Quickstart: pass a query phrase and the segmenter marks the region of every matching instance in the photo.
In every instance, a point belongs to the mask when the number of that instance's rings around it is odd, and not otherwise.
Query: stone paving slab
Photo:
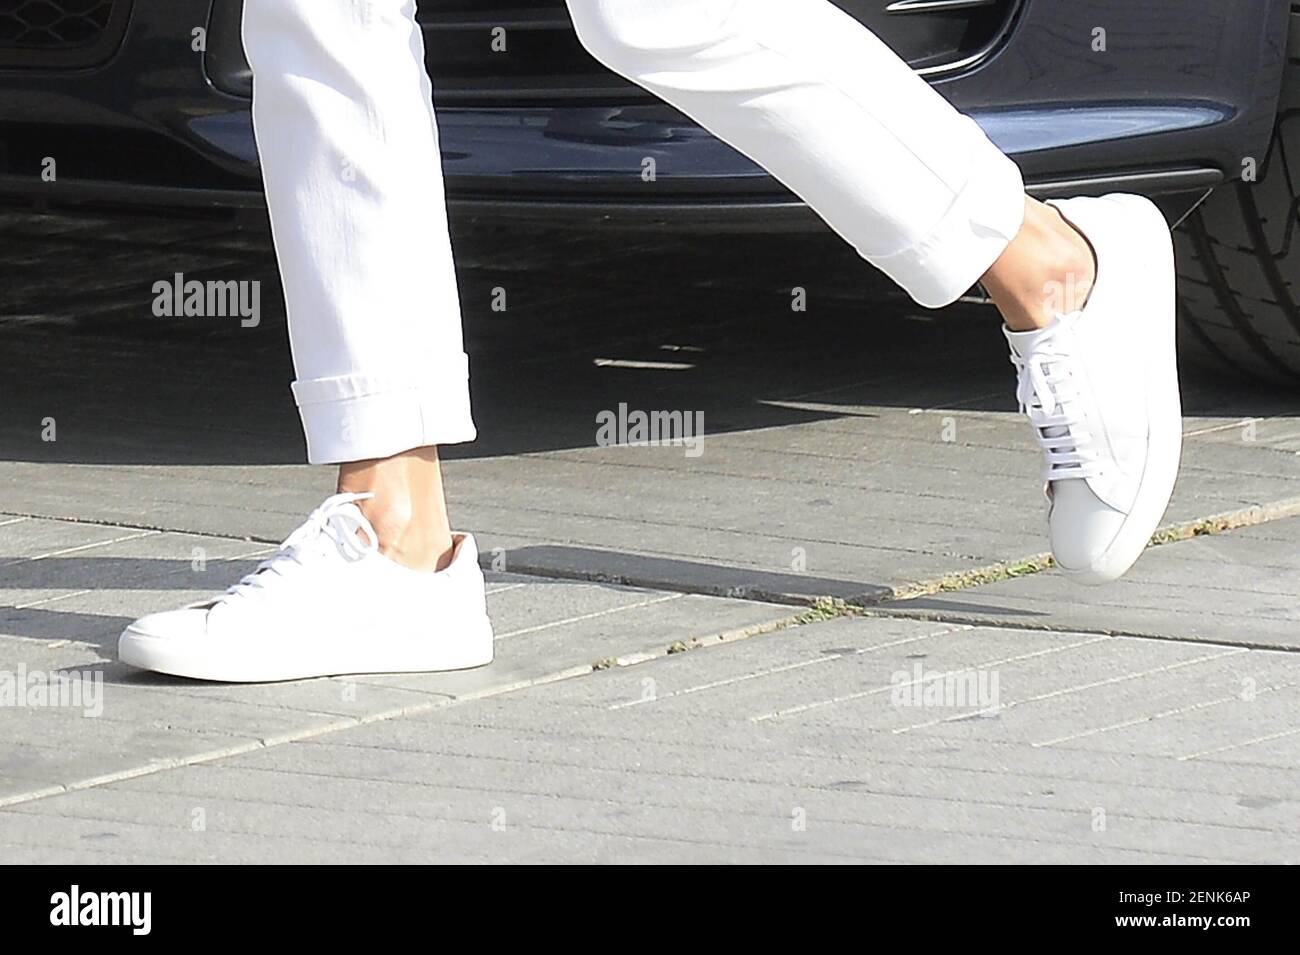
[[[11,675],[68,672],[102,680],[102,696],[77,700],[78,705],[0,707],[0,803],[51,787],[75,787],[98,776],[129,773],[170,762],[180,764],[206,754],[258,748],[270,739],[322,732],[391,713],[494,692],[651,654],[779,624],[793,616],[792,607],[572,581],[542,581],[513,574],[490,574],[488,603],[498,634],[496,662],[489,667],[458,674],[347,677],[270,686],[232,687],[143,674],[115,662],[116,635],[135,616],[180,605],[220,589],[256,565],[248,552],[265,546],[193,535],[149,532],[127,536],[97,525],[31,520],[0,525],[0,553],[29,552],[0,566],[0,672]],[[38,536],[50,540],[50,547],[31,546]],[[197,547],[207,563],[194,562]]]
[[[856,619],[813,624],[420,712],[0,810],[0,841],[14,860],[329,861],[522,861],[1295,862],[1300,860],[1296,760],[1276,761],[1254,740],[1289,711],[1288,729],[1298,732],[1293,697],[1283,712],[1263,709],[1265,694],[1211,706],[1208,698],[1250,671],[1273,683],[1300,683],[1300,656],[1274,651],[1235,649],[1079,633],[1033,633],[902,620]],[[936,699],[920,707],[900,706],[887,690],[919,663],[932,673],[963,666],[996,667],[1009,706],[992,716]],[[1184,687],[1182,718],[1164,716],[1172,686],[1157,681],[1207,655],[1222,661]],[[1143,725],[1142,745],[1098,724],[1111,711]],[[1064,697],[1086,704],[1082,709],[1058,705]]]
[[[1001,623],[1027,627],[1137,634],[1240,645],[1300,649],[1300,517],[1150,548],[1131,572],[1120,581],[1100,588],[1080,588],[1056,571],[1002,581],[975,589],[891,603],[887,612],[955,620]]]
[[[696,465],[668,449],[623,448],[450,462],[447,469],[453,514],[460,525],[474,529],[484,550],[503,549],[511,563],[533,572],[619,577],[636,583],[709,592],[876,599],[891,588],[1042,552],[1046,547],[1035,461],[1024,449],[1002,452],[967,448],[963,464],[982,476],[990,468],[989,486],[958,468],[955,453],[940,443],[919,441],[895,452],[909,464],[862,466],[808,454],[775,456],[782,475],[758,476],[753,448],[735,452],[722,440]],[[102,468],[94,476],[62,465],[0,464],[7,506],[32,513],[271,541],[282,538],[332,489],[328,469],[299,467],[229,468]],[[1282,501],[1300,504],[1300,455],[1209,444],[1189,447],[1186,467],[1167,521],[1187,521]],[[1024,473],[1002,478],[987,458],[1002,453]],[[1006,441],[1018,444],[1020,423],[1008,419]],[[88,505],[84,493],[87,480],[98,484],[100,495]],[[946,481],[953,485],[948,497],[930,489]],[[824,437],[830,425],[804,425]],[[928,490],[908,493],[908,480]]]

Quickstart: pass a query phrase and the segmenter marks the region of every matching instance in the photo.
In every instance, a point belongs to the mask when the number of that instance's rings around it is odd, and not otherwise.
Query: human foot
[[[1057,563],[1068,576],[1089,584],[1116,580],[1138,559],[1164,514],[1177,476],[1182,432],[1174,333],[1175,291],[1173,255],[1168,226],[1157,207],[1138,196],[1114,195],[1103,198],[1078,198],[1053,204],[1090,242],[1097,255],[1097,272],[1087,302],[1080,310],[1060,313],[1046,327],[1029,331],[1004,330],[1018,374],[1018,398],[1044,452],[1051,546]]]
[[[149,615],[128,626],[119,639],[119,659],[135,667],[186,677],[227,682],[266,682],[345,674],[456,670],[484,665],[493,659],[493,640],[475,542],[470,535],[457,535],[448,567],[435,573],[402,566],[379,553],[377,534],[358,506],[361,495],[341,494],[328,498],[282,545],[280,551],[217,598],[182,609]]]

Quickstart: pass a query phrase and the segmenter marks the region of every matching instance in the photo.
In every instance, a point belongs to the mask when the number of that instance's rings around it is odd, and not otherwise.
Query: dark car
[[[834,0],[889,43],[1019,162],[1031,191],[1039,196],[1135,191],[1155,197],[1179,226],[1183,343],[1254,374],[1300,383],[1300,243],[1294,242],[1298,184],[1289,164],[1300,161],[1300,16],[1283,0]],[[562,0],[426,0],[419,5],[435,86],[449,198],[455,213],[475,219],[569,221],[581,226],[786,231],[822,227],[801,203],[757,167],[672,109],[602,68],[579,46]],[[249,111],[252,82],[239,39],[241,0],[0,0],[0,194],[10,201],[247,207],[263,203]],[[640,173],[646,156],[656,159],[657,182],[647,190]],[[43,176],[47,157],[57,157],[57,177]]]

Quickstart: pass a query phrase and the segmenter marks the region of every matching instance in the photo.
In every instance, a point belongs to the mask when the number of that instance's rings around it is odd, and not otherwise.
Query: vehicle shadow
[[[1013,382],[993,310],[973,304],[928,313],[895,294],[846,246],[830,235],[684,237],[569,231],[522,233],[469,227],[457,231],[456,249],[479,440],[445,450],[449,458],[469,459],[594,446],[597,414],[620,408],[699,412],[712,436],[842,417],[870,418],[877,408],[1014,411]],[[221,221],[38,215],[5,214],[0,260],[12,279],[0,293],[0,329],[7,359],[5,399],[0,405],[0,460],[105,465],[261,465],[302,463],[305,451],[287,383],[293,377],[274,255],[265,228]],[[154,315],[155,282],[183,278],[260,282],[262,307],[255,327],[243,327],[238,317],[167,318]],[[1285,392],[1188,371],[1186,412],[1229,420],[1296,412],[1296,399]]]

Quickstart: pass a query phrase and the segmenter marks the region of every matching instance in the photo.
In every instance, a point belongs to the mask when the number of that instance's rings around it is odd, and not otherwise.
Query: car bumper
[[[1184,0],[1151,0],[1139,9],[1121,4],[1110,18],[1111,52],[1093,52],[1088,42],[1096,12],[1077,0],[1037,0],[1027,6],[1006,48],[973,71],[941,83],[940,90],[977,120],[996,143],[1019,162],[1031,193],[1058,195],[1124,190],[1156,194],[1203,190],[1240,172],[1243,157],[1262,155],[1271,129],[1283,62],[1285,1],[1245,0],[1216,16],[1208,5],[1191,26],[1174,27]],[[36,73],[29,69],[0,71],[0,197],[22,202],[253,208],[263,203],[248,100],[217,90],[186,41],[207,4],[193,0],[136,0],[121,46],[110,60],[90,69]],[[447,193],[454,212],[474,219],[546,222],[574,218],[638,226],[781,230],[819,227],[815,216],[760,168],[664,104],[639,103],[467,106],[440,102],[438,115]],[[642,160],[656,158],[656,182],[641,180]],[[46,156],[58,160],[55,178],[41,175]]]

